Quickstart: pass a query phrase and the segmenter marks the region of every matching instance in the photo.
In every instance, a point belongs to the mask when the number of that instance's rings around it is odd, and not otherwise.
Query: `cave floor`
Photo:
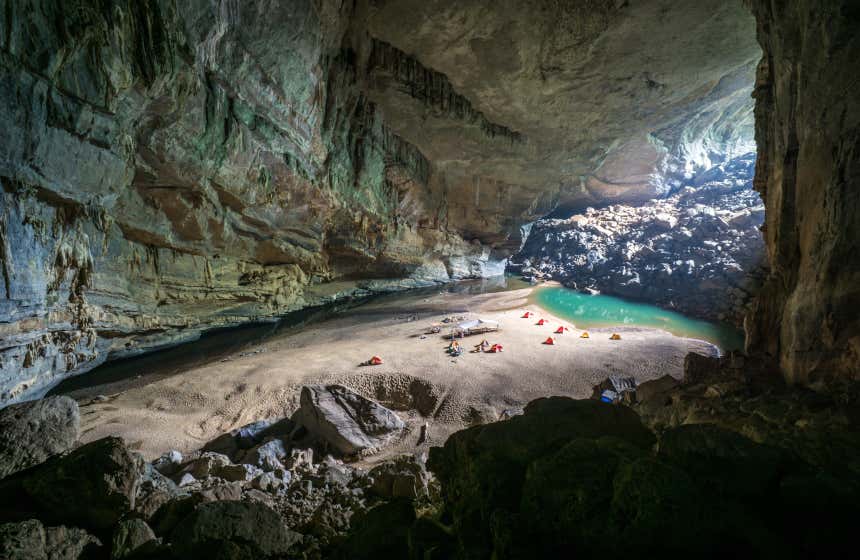
[[[83,442],[118,434],[150,460],[169,449],[191,452],[221,433],[259,419],[289,416],[298,406],[301,385],[338,382],[371,397],[417,378],[428,382],[439,397],[435,411],[426,418],[414,410],[398,410],[411,429],[384,454],[420,451],[430,445],[440,445],[449,434],[471,423],[496,420],[503,410],[522,405],[533,399],[547,395],[589,396],[593,385],[610,375],[634,376],[639,382],[667,374],[682,377],[684,357],[690,350],[710,354],[714,348],[705,342],[677,337],[663,331],[638,328],[621,328],[622,341],[609,341],[610,329],[592,329],[590,340],[579,339],[577,329],[558,337],[554,346],[541,344],[560,324],[569,325],[538,308],[528,300],[531,289],[476,295],[443,292],[433,296],[409,294],[363,305],[332,318],[277,335],[260,345],[168,377],[152,376],[152,383],[146,377],[83,389],[71,394],[81,403]],[[450,316],[484,317],[501,321],[502,330],[485,338],[504,345],[503,354],[467,353],[456,359],[446,353],[447,342],[438,334],[422,335],[430,325]],[[544,327],[520,318],[526,308],[549,320]],[[386,363],[377,367],[358,367],[373,355],[380,355]],[[418,446],[419,427],[428,422],[428,438]],[[482,336],[467,337],[466,344],[478,344]]]

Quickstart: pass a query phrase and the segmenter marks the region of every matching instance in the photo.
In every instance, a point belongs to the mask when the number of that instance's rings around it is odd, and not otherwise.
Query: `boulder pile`
[[[500,421],[477,425],[453,434],[442,447],[432,447],[426,464],[423,456],[369,457],[361,453],[341,455],[336,443],[359,427],[365,436],[392,438],[393,413],[338,386],[309,386],[300,410],[288,418],[253,422],[216,438],[201,450],[185,454],[170,450],[149,464],[117,438],[100,439],[53,455],[0,480],[0,558],[224,559],[533,558],[726,557],[836,557],[851,541],[860,503],[860,427],[857,414],[860,391],[849,386],[826,393],[786,387],[760,365],[736,354],[714,359],[692,354],[687,357],[684,380],[667,376],[629,388],[620,404],[556,397],[538,399]],[[24,405],[14,413],[23,418],[47,406],[63,407],[69,403],[44,401]],[[302,421],[312,414],[332,420],[322,428]],[[65,415],[41,413],[62,423]]]
[[[567,219],[547,219],[536,222],[520,252],[511,259],[509,270],[518,271],[528,280],[555,279],[574,289],[594,291],[645,301],[707,319],[741,324],[750,296],[762,275],[764,244],[760,230],[764,215],[764,207],[758,194],[752,188],[755,154],[748,154],[711,169],[667,197],[655,199],[639,206],[617,204],[599,209],[590,208]]]
[[[640,385],[642,403],[631,406],[553,397],[530,402],[522,416],[461,431],[451,436],[443,447],[431,448],[428,466],[440,481],[446,515],[451,519],[459,558],[536,558],[725,557],[799,558],[837,556],[852,545],[852,521],[860,513],[857,462],[860,433],[856,422],[839,407],[814,411],[812,396],[777,396],[746,383],[745,398],[738,393],[735,406],[749,411],[725,417],[728,422],[716,422],[721,400],[711,398],[710,411],[701,393],[720,376],[711,375],[706,381],[682,382],[662,379]],[[759,414],[771,416],[772,420],[758,419],[758,430],[745,434],[736,430],[739,417],[744,415],[750,428]],[[673,418],[654,430],[651,418]],[[648,408],[648,421],[643,423],[635,411]],[[698,401],[697,405],[684,404],[687,397]],[[772,431],[761,427],[773,423]]]
[[[291,417],[256,421],[215,438],[198,451],[186,454],[171,449],[149,464],[117,438],[105,438],[79,446],[77,404],[65,396],[20,404],[0,411],[0,421],[17,439],[17,446],[0,441],[0,464],[8,475],[0,480],[0,559],[111,557],[116,558],[240,558],[329,557],[337,553],[351,529],[351,518],[397,499],[403,502],[415,520],[415,507],[430,508],[434,481],[424,466],[424,457],[403,454],[362,468],[350,462],[379,450],[403,432],[405,425],[393,412],[338,385],[305,387],[300,408]]]

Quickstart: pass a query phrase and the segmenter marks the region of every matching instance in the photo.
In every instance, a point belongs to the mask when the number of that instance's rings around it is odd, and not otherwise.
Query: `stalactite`
[[[512,144],[526,144],[526,136],[505,126],[489,121],[482,112],[475,109],[467,98],[457,92],[444,74],[425,67],[416,59],[384,41],[373,39],[369,67],[369,71],[380,70],[389,74],[403,87],[403,91],[443,115],[478,126],[483,134],[490,139],[500,138],[508,140]]]

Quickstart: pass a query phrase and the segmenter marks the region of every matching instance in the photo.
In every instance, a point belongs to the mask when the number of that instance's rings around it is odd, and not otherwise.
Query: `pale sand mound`
[[[579,329],[557,336],[554,347],[541,344],[560,324],[571,325],[528,303],[529,289],[483,295],[443,294],[432,296],[405,296],[363,306],[342,315],[265,341],[265,352],[236,354],[233,358],[197,367],[177,376],[122,382],[81,391],[74,395],[84,402],[97,392],[111,395],[108,400],[82,406],[82,440],[87,441],[118,434],[151,459],[172,448],[188,453],[217,435],[257,419],[287,416],[297,408],[300,386],[310,383],[341,383],[396,410],[412,429],[391,451],[413,451],[444,441],[448,434],[469,424],[496,420],[502,411],[547,395],[589,396],[593,385],[610,375],[632,376],[641,381],[668,374],[681,377],[684,357],[689,351],[712,352],[712,346],[657,330],[622,328],[622,341],[610,341],[610,329],[591,329],[591,339],[578,339]],[[466,354],[454,359],[445,352],[448,343],[437,334],[420,337],[429,325],[453,314],[501,320],[502,331],[465,338]],[[505,346],[502,354],[468,353],[482,338]],[[376,354],[384,358],[384,365],[363,368],[357,365]],[[429,422],[429,438],[423,445],[415,446],[422,423]],[[525,308],[536,312],[535,319],[520,319]],[[534,325],[541,317],[549,320],[544,327]]]

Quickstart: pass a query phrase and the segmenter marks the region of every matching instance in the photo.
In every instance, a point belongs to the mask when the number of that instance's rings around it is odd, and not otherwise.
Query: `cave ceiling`
[[[751,90],[761,52],[755,40],[753,17],[740,2],[709,1],[695,2],[637,1],[600,2],[436,1],[402,0],[373,2],[368,10],[366,29],[372,38],[367,85],[371,97],[382,109],[391,128],[421,150],[454,192],[448,205],[478,206],[481,211],[500,209],[504,227],[527,220],[558,205],[574,207],[615,201],[634,202],[648,199],[668,189],[674,167],[687,162],[704,166],[712,155],[751,150],[753,131]],[[468,118],[439,93],[449,89],[481,116]]]

